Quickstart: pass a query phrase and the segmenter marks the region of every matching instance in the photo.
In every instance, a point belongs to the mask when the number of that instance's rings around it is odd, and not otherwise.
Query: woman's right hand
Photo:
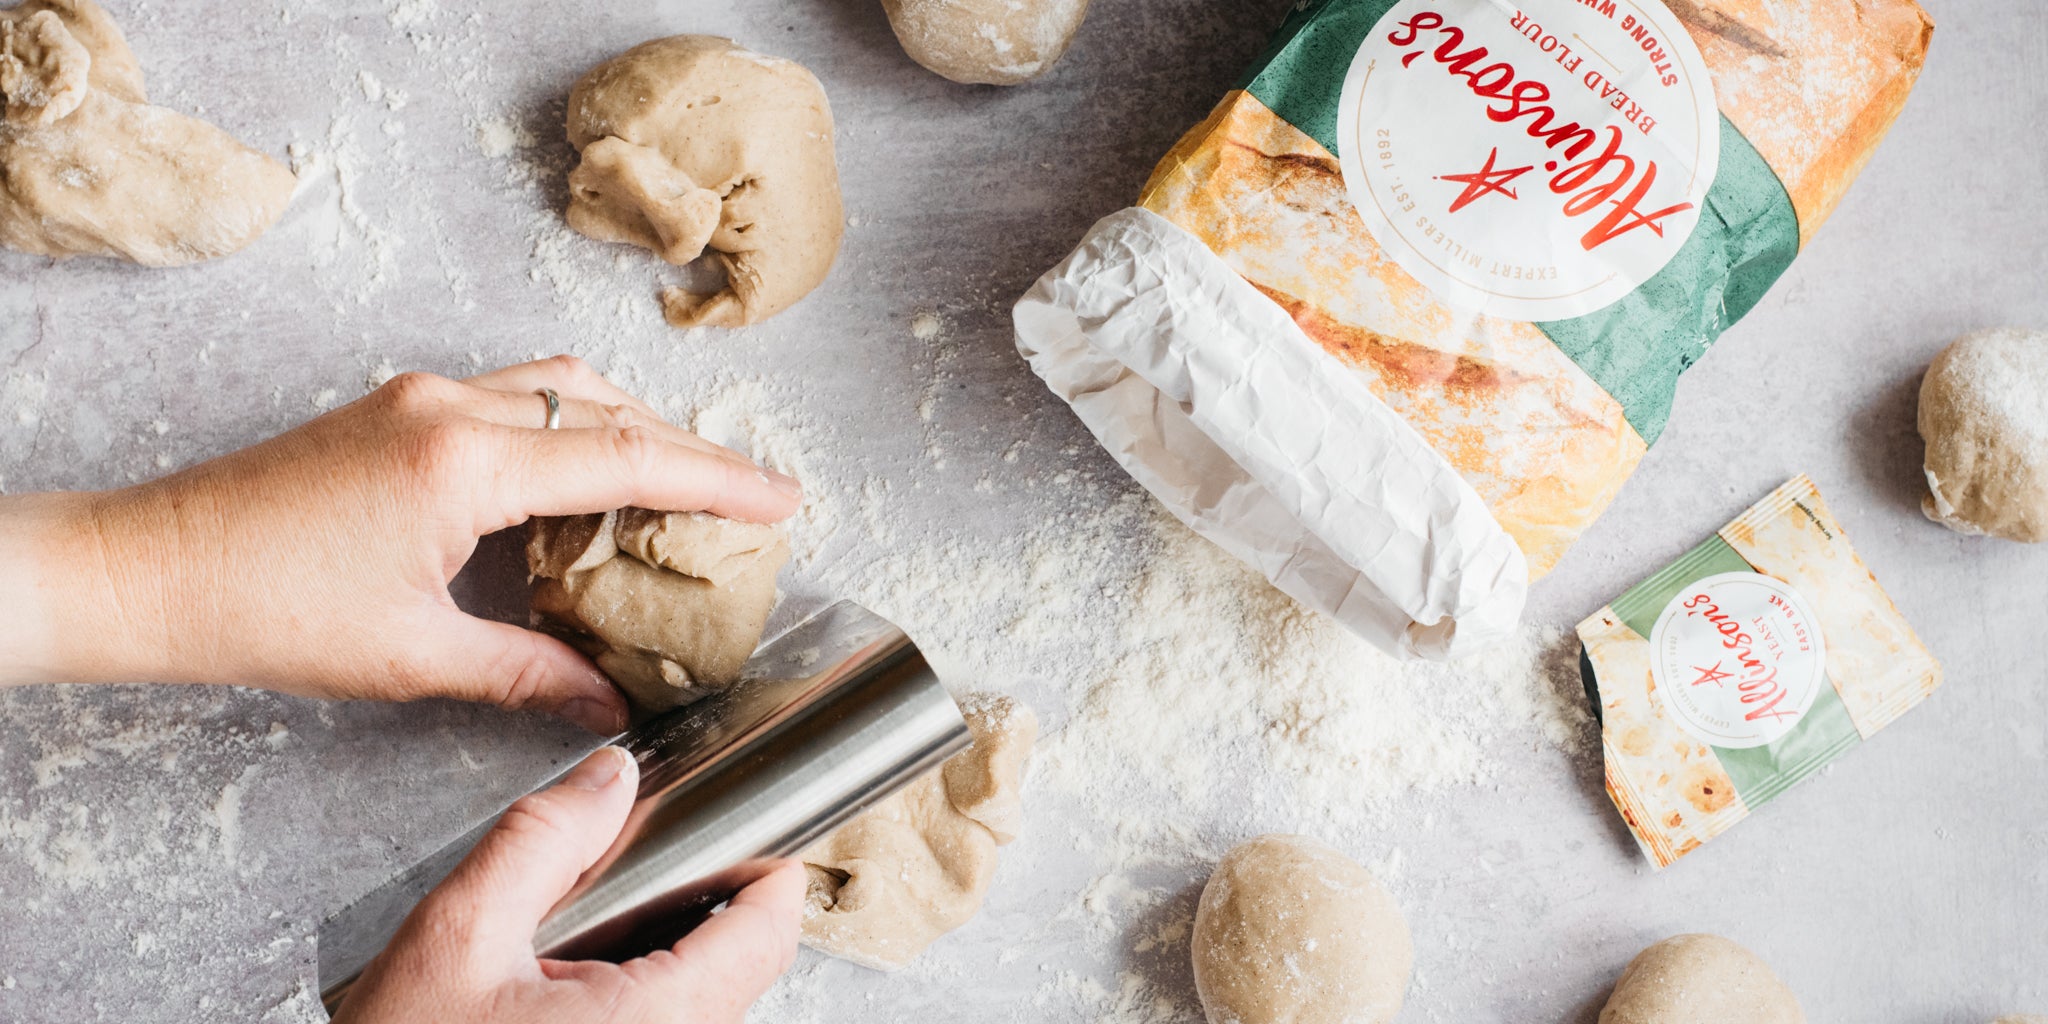
[[[794,960],[805,884],[802,867],[792,860],[755,882],[674,946],[621,964],[538,959],[531,944],[542,917],[608,849],[632,807],[638,777],[634,760],[618,747],[605,747],[586,759],[555,787],[516,802],[447,880],[416,908],[386,949],[358,980],[333,1018],[336,1024],[741,1024],[748,1008]]]

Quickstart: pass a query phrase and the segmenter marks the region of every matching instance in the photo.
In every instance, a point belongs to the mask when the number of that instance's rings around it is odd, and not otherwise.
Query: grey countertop
[[[222,1],[107,0],[135,43],[155,97],[302,165],[306,186],[279,228],[235,258],[170,272],[0,254],[0,485],[8,491],[115,486],[250,443],[358,394],[395,368],[460,373],[568,349],[678,413],[708,404],[820,489],[853,496],[785,581],[793,609],[837,593],[911,594],[889,608],[956,676],[1025,693],[1056,731],[1084,684],[1057,657],[1004,659],[1003,629],[962,630],[916,577],[1009,558],[1018,541],[1132,503],[1131,486],[1013,352],[1007,306],[1098,217],[1127,204],[1158,157],[1255,55],[1286,1],[1099,0],[1071,54],[1045,80],[1011,91],[950,85],[904,59],[874,0],[677,0],[612,6],[426,0]],[[1955,0],[1931,5],[1939,26],[1927,71],[1896,129],[1816,241],[1758,309],[1687,376],[1667,432],[1603,520],[1532,593],[1531,622],[1570,625],[1797,471],[1813,475],[1876,574],[1947,669],[1944,689],[1873,742],[1670,872],[1648,872],[1598,790],[1597,765],[1518,741],[1479,784],[1446,789],[1351,845],[1362,858],[1404,850],[1399,895],[1417,932],[1419,976],[1403,1021],[1589,1021],[1623,962],[1646,942],[1675,931],[1722,931],[1765,953],[1819,1021],[1970,1024],[2048,1004],[2048,550],[1960,537],[1922,519],[1914,395],[1925,363],[1960,332],[2001,324],[2048,326],[2048,149],[2035,125],[2048,100],[2048,28],[2029,4]],[[313,1020],[311,936],[319,920],[592,744],[559,724],[457,705],[326,705],[259,692],[138,686],[0,693],[0,1021]],[[580,71],[631,43],[681,31],[723,33],[813,68],[834,101],[850,227],[834,277],[790,313],[745,332],[674,333],[657,319],[654,264],[562,231],[562,98]],[[986,912],[907,974],[882,976],[808,955],[756,1020],[1193,1020],[1184,966],[1139,954],[1190,905],[1199,858],[1153,867],[1128,917],[1075,915],[1101,865],[1068,839],[1092,827],[1055,794],[1032,804],[1032,832],[1008,853]],[[523,598],[516,550],[493,540],[459,584],[471,607],[516,620]],[[1091,592],[1067,600],[1073,660],[1101,647]],[[1198,845],[1226,844],[1260,822],[1189,820]],[[242,537],[276,549],[278,572],[293,572],[291,537]],[[1130,516],[1074,536],[1114,541]]]

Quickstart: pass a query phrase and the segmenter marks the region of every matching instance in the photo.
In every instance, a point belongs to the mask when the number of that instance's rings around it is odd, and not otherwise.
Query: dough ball
[[[704,513],[666,513],[630,508],[598,515],[535,519],[530,526],[527,553],[530,572],[540,580],[531,602],[543,625],[584,651],[626,693],[637,710],[648,715],[685,704],[731,685],[756,647],[776,599],[775,577],[791,553],[784,534],[776,527],[727,520]]]
[[[881,0],[892,27],[906,53],[918,63],[941,76],[959,83],[1008,85],[1024,82],[1045,72],[1064,54],[1084,19],[1089,0]]]
[[[1797,1000],[1763,961],[1740,945],[1715,935],[1687,934],[1666,939],[1643,950],[1627,965],[1599,1016],[1597,1024],[1723,1024],[1738,1020],[1747,1024],[1803,1024],[1805,1018]]]
[[[2026,542],[2048,541],[2048,332],[2002,329],[1976,333],[1956,341],[1933,362],[1923,382],[1919,402],[1919,430],[1926,443],[1924,470],[1930,493],[1922,499],[1926,516],[1959,532],[1988,535]]]
[[[566,216],[571,228],[594,239],[642,245],[672,264],[687,264],[708,253],[725,272],[726,284],[711,295],[671,287],[662,293],[666,317],[674,326],[740,326],[759,322],[791,306],[824,280],[837,254],[844,223],[834,152],[834,125],[823,87],[810,72],[793,62],[750,52],[723,38],[679,35],[642,44],[588,72],[570,92],[567,131],[582,159],[569,177],[571,196]]]
[[[1991,1024],[2048,1024],[2048,1016],[2024,1014],[2020,1015],[2004,1015],[1991,1022]]]
[[[1410,936],[1401,911],[1366,869],[1322,842],[1296,835],[1265,835],[1241,844],[1223,857],[1203,890],[1195,919],[1192,948],[1195,983],[1210,1024],[1381,1024],[1393,1020],[1401,1007],[1414,961]]]
[[[229,254],[247,245],[276,221],[290,201],[297,179],[279,163],[246,147],[210,124],[148,105],[138,64],[118,28],[91,0],[31,0],[0,12],[0,245],[50,257],[108,256],[151,266],[175,266]]]
[[[800,854],[811,878],[801,935],[804,943],[825,953],[879,970],[903,968],[939,937],[969,921],[980,909],[997,865],[997,848],[1014,840],[1022,817],[1020,793],[1024,767],[1038,731],[1033,712],[1007,697],[978,695],[961,702],[974,745],[858,816]]]

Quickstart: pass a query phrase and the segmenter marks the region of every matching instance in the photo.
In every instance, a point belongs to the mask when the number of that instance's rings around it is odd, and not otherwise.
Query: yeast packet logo
[[[1776,741],[1803,723],[1827,677],[1824,639],[1816,615],[1797,591],[1779,579],[1752,572],[1731,572],[1705,577],[1683,588],[1666,605],[1651,631],[1652,675],[1662,706],[1686,731],[1713,746],[1735,749],[1763,746]]]
[[[1719,162],[1719,116],[1705,62],[1683,27],[1658,0],[1527,0],[1520,6],[1495,0],[1401,0],[1378,22],[1354,59],[1339,108],[1339,154],[1348,193],[1375,239],[1394,261],[1451,307],[1530,321],[1565,319],[1596,311],[1627,295],[1668,263],[1695,228]]]

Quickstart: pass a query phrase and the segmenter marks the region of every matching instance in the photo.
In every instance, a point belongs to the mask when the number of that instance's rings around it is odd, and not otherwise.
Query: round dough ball
[[[1926,516],[1959,532],[1990,535],[2025,542],[2048,541],[2048,332],[2001,328],[1969,335],[1952,344],[1932,364],[1920,388],[1919,430],[1926,444],[1924,469],[1930,492],[1922,501]]]
[[[1731,940],[1707,934],[1689,934],[1670,937],[1643,950],[1626,967],[1598,1019],[1598,1024],[1724,1024],[1738,1020],[1747,1024],[1803,1024],[1805,1017],[1796,998],[1758,956]]]
[[[1204,889],[1194,923],[1192,955],[1196,986],[1210,1024],[1385,1024],[1399,1012],[1414,961],[1410,936],[1400,910],[1367,870],[1322,842],[1296,835],[1265,835],[1236,847],[1221,860]]]
[[[882,0],[888,18],[907,55],[924,67],[952,81],[969,84],[1013,85],[1030,79],[1049,69],[1064,54],[1084,19],[1089,0]]]
[[[2023,1014],[2019,1015],[2003,1015],[1995,1020],[1990,1024],[2048,1024],[2048,1016]]]

